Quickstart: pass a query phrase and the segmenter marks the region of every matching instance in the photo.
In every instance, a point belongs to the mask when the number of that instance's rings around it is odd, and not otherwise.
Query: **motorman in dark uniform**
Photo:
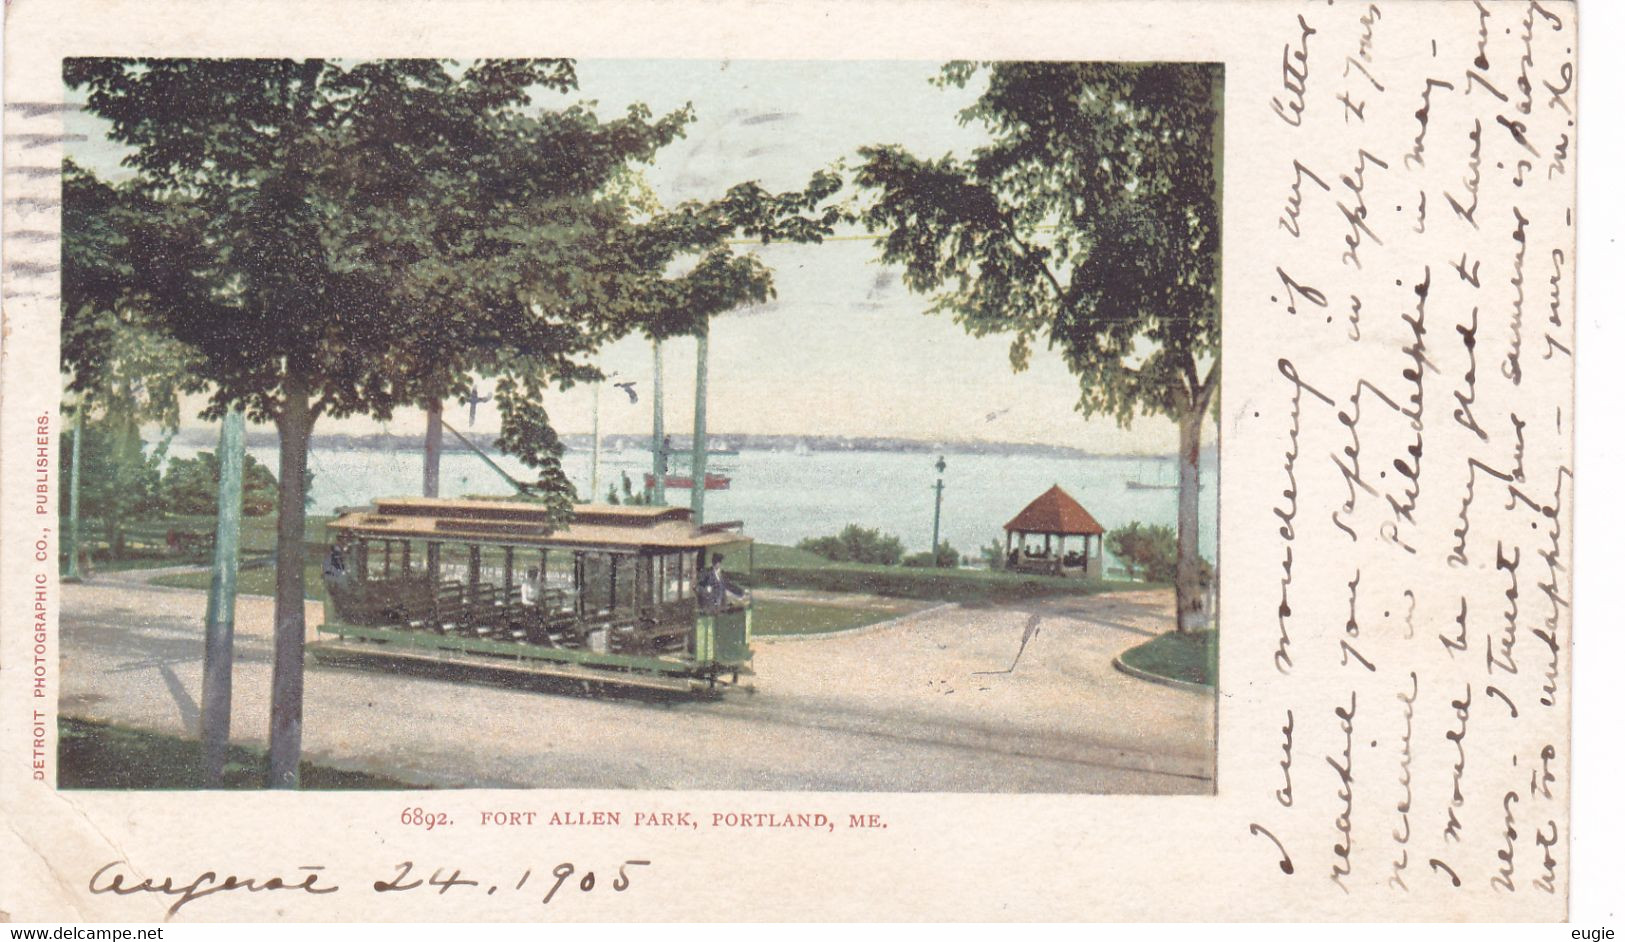
[[[322,572],[325,582],[330,586],[335,584],[346,585],[352,581],[348,565],[349,550],[352,542],[348,533],[341,533],[323,563]]]
[[[731,594],[737,597],[743,597],[746,592],[728,579],[722,567],[724,559],[722,553],[713,554],[711,567],[702,572],[697,582],[696,593],[701,610],[707,612],[721,612],[728,608],[727,595]]]

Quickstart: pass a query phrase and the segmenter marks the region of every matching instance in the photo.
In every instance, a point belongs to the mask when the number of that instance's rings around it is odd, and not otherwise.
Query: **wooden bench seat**
[[[687,648],[697,610],[693,600],[682,601],[647,607],[641,610],[636,620],[625,625],[615,636],[616,647],[629,653],[663,653]]]

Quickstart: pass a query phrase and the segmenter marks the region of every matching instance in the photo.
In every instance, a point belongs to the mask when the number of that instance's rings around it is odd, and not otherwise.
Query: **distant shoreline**
[[[811,454],[853,453],[976,454],[1091,459],[1172,460],[1169,453],[1093,452],[1069,446],[995,441],[931,441],[891,437],[720,433],[710,434],[712,454],[738,452],[796,453],[800,448]],[[381,433],[363,435],[317,434],[312,437],[311,449],[392,452],[421,450],[422,436]],[[648,435],[613,434],[601,437],[601,453],[649,452]],[[187,428],[176,434],[173,443],[208,450],[216,445],[219,433],[207,428]],[[265,430],[249,430],[245,443],[252,448],[275,448],[280,443],[276,433]],[[591,448],[591,435],[571,434],[559,436],[569,451],[584,452]],[[482,433],[469,436],[478,447],[495,453],[494,435]],[[672,435],[673,452],[686,453],[691,449],[691,437]],[[448,437],[442,446],[445,453],[469,452],[462,444]],[[1211,445],[1203,448],[1204,455],[1213,450]]]

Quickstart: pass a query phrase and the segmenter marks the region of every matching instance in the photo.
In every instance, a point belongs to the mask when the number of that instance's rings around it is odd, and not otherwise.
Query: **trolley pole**
[[[423,475],[423,496],[432,498],[439,497],[439,470],[443,436],[442,427],[443,406],[441,400],[437,398],[426,404],[427,424],[425,432]]]
[[[65,534],[68,554],[67,570],[63,577],[65,582],[80,582],[83,578],[79,562],[80,540],[80,492],[82,445],[84,433],[84,398],[81,394],[75,409],[71,450],[69,486],[69,523]]]
[[[704,510],[707,448],[706,433],[707,368],[708,362],[708,324],[703,324],[697,336],[696,392],[695,399],[691,479],[691,507],[694,524],[699,525],[704,523]]]
[[[244,456],[244,412],[234,408],[224,416],[217,456],[220,478],[212,579],[206,612],[202,699],[200,713],[204,780],[210,787],[221,787],[230,731],[234,619],[238,563]]]
[[[653,375],[653,420],[651,446],[652,458],[653,484],[651,489],[652,503],[656,506],[666,506],[665,481],[667,470],[667,458],[664,442],[663,375],[663,359],[660,341],[656,339],[653,343],[654,370]]]
[[[938,555],[942,498],[944,484],[941,475],[945,471],[946,465],[944,457],[940,455],[935,467],[939,475],[934,486],[935,496],[935,506],[933,524],[932,551],[932,568],[939,566]]]

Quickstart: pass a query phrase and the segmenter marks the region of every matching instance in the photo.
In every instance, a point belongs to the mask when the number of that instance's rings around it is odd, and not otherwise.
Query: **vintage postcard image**
[[[1225,4],[948,6],[924,35],[907,3],[820,16],[779,7],[491,4],[448,7],[404,3],[397,23],[272,25],[266,6],[168,35],[186,3],[89,23],[25,2],[7,12],[4,578],[5,801],[15,846],[3,909],[22,919],[1363,918],[1561,919],[1566,906],[1575,10],[1565,3]],[[1223,892],[1167,893],[1197,872],[1218,873]],[[862,874],[907,863],[920,879],[885,887]],[[784,887],[793,860],[819,875]]]

